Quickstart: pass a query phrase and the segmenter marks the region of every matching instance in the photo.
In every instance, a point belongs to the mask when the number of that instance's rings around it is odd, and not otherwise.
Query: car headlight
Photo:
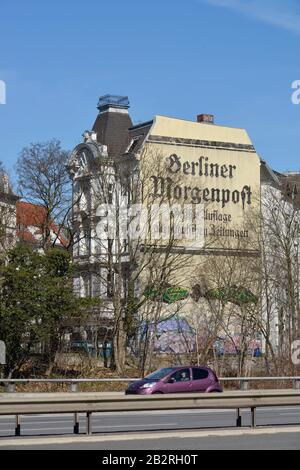
[[[146,383],[144,384],[140,387],[140,388],[144,389],[153,387],[155,384],[156,383]]]

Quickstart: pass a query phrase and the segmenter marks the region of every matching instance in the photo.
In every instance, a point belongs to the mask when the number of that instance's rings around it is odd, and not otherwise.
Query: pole
[[[20,415],[17,414],[16,417],[15,432],[15,436],[20,436],[21,434],[21,420]]]
[[[87,411],[86,418],[87,421],[86,426],[86,434],[90,435],[91,433],[92,435],[92,428],[91,417],[92,413],[89,411],[88,413]]]
[[[79,422],[78,413],[74,413],[74,426],[73,430],[74,434],[79,434]]]

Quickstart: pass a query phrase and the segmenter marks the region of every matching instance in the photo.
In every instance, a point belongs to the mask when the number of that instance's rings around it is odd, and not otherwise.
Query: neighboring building
[[[1,171],[0,174],[0,218],[1,222],[0,231],[0,250],[4,251],[10,248],[14,243],[16,236],[16,204],[19,198],[17,195],[15,195],[9,182],[8,176],[5,172]]]
[[[299,286],[300,278],[299,274],[300,268],[299,248],[300,244],[300,172],[281,173],[271,170],[266,163],[262,161],[261,172],[261,208],[264,221],[262,228],[262,249],[261,258],[264,275],[262,286],[262,314],[265,321],[265,326],[268,326],[268,331],[274,351],[280,350],[284,353],[290,354],[291,341],[299,336],[300,296]]]
[[[34,249],[41,250],[43,243],[43,233],[45,229],[46,211],[42,206],[19,200],[21,198],[15,194],[9,182],[9,179],[6,173],[2,172],[0,175],[0,214],[1,218],[0,235],[0,249],[4,251],[12,247],[17,241],[31,245]],[[58,225],[51,221],[48,237],[51,243],[58,248],[68,248],[69,243]]]
[[[297,172],[287,172],[280,175],[280,180],[283,192],[300,208],[300,173],[299,171]]]
[[[18,241],[29,244],[36,249],[42,249],[43,243],[43,233],[45,232],[46,210],[42,206],[18,200],[16,203],[16,224],[17,230],[16,234]],[[53,222],[51,222],[48,235],[49,243],[53,244],[57,248],[68,248],[68,241],[60,229],[60,227]]]

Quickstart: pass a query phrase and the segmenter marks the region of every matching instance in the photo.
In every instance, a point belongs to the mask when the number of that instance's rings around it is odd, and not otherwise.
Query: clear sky
[[[155,113],[194,120],[198,113],[213,113],[217,124],[246,128],[259,154],[279,171],[299,169],[300,105],[291,104],[292,82],[300,78],[300,0],[72,0],[52,0],[48,2],[39,0],[0,0],[0,79],[6,82],[6,105],[0,105],[0,158],[12,174],[19,151],[31,142],[42,141],[55,137],[61,139],[64,148],[70,149],[80,141],[82,132],[91,127],[97,113],[96,105],[99,96],[107,93],[129,95],[131,116],[135,122],[151,119]]]

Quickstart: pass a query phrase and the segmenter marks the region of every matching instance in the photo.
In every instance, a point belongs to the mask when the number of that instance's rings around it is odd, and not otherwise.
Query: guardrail
[[[94,378],[65,379],[56,378],[54,379],[41,379],[38,378],[34,379],[0,379],[0,383],[5,383],[5,392],[15,392],[15,387],[18,383],[22,384],[33,383],[64,383],[69,384],[69,392],[77,392],[78,384],[83,383],[96,383],[119,382],[133,382],[142,379],[136,378],[104,378],[100,379]]]
[[[39,383],[68,383],[70,392],[78,392],[78,384],[83,383],[91,383],[124,382],[133,382],[142,379],[138,378],[127,378],[100,378],[102,379],[92,378],[66,379],[65,378],[45,379],[34,378],[34,379],[0,379],[0,383],[5,383],[5,392],[15,392],[15,388],[16,384]],[[300,377],[298,376],[288,377],[285,376],[281,377],[220,377],[219,382],[240,382],[240,390],[249,390],[251,381],[268,381],[272,382],[277,381],[289,381],[293,382],[293,388],[300,391]]]
[[[250,382],[255,381],[287,381],[291,381],[293,384],[293,388],[297,390],[300,390],[300,377],[298,376],[289,377],[285,376],[281,377],[227,377],[223,377],[219,378],[220,383],[221,382],[236,381],[240,382],[240,389],[243,390],[249,390],[250,386]]]
[[[271,407],[300,406],[300,392],[293,390],[263,390],[257,391],[243,392],[239,391],[218,393],[201,394],[201,393],[186,394],[119,396],[105,395],[94,393],[86,393],[70,394],[66,393],[54,394],[46,394],[44,398],[41,393],[37,396],[18,397],[17,395],[5,396],[0,397],[0,415],[16,415],[15,436],[21,436],[21,415],[48,414],[62,414],[72,413],[74,417],[73,434],[79,434],[79,413],[86,413],[86,434],[92,434],[92,413],[142,411],[201,409],[236,409],[236,415],[235,426],[242,427],[241,409],[251,409],[251,427],[256,427],[256,409],[260,407]]]

